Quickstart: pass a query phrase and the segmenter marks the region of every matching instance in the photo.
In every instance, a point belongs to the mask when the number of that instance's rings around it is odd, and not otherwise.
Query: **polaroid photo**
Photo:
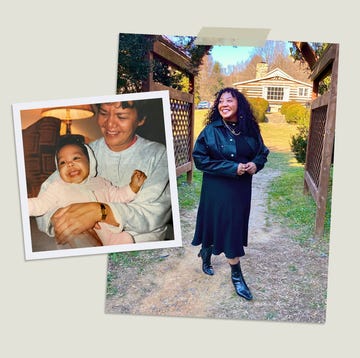
[[[182,246],[171,121],[169,94],[166,90],[149,92],[13,104],[13,113],[25,255],[26,260],[165,248]]]

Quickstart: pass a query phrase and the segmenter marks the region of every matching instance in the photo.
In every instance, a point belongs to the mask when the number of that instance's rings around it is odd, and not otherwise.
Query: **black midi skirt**
[[[244,246],[248,245],[248,227],[251,203],[251,190],[252,176],[247,173],[236,178],[213,175],[204,173],[194,237],[192,244],[196,246],[201,244],[204,247],[213,246],[212,254],[217,255],[224,253],[227,258],[241,257],[245,255]]]

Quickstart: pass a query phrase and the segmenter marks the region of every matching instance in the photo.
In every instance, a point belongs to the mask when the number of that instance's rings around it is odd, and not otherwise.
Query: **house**
[[[256,74],[256,79],[249,80],[235,83],[232,85],[249,98],[265,98],[269,103],[269,112],[278,112],[283,102],[295,101],[307,106],[309,106],[312,96],[312,85],[295,79],[278,68],[276,68],[268,73],[268,65],[263,62],[257,63]]]

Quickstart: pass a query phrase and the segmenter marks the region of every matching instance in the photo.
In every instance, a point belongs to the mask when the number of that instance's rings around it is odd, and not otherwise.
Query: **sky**
[[[248,59],[251,52],[253,51],[254,47],[249,47],[241,46],[237,47],[231,46],[214,46],[211,51],[211,55],[214,61],[220,63],[222,67],[226,67],[229,65],[235,65],[238,63],[244,62]]]
[[[244,62],[248,60],[253,51],[257,47],[247,46],[233,46],[217,45],[213,46],[210,53],[214,61],[220,63],[222,67],[226,69],[229,65],[235,65],[239,63]],[[176,36],[171,36],[167,35],[167,37],[176,43]],[[286,42],[285,40],[280,42]],[[274,41],[273,39],[269,41]]]
[[[239,63],[247,61],[255,48],[256,47],[236,46],[238,47],[232,46],[214,46],[212,49],[210,54],[215,62],[219,62],[223,68],[227,68],[228,65],[235,65]],[[286,46],[289,46],[288,42]]]
[[[225,68],[229,65],[235,65],[240,62],[246,61],[254,48],[255,47],[237,46],[213,46],[211,51],[211,55],[215,62],[220,62],[221,66]],[[176,37],[167,35],[167,37],[176,43]]]

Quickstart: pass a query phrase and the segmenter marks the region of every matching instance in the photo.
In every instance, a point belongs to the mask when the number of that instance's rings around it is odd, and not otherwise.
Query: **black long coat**
[[[194,146],[193,157],[195,166],[203,172],[203,179],[194,238],[191,244],[206,247],[213,246],[213,254],[217,255],[223,252],[228,259],[245,255],[244,248],[248,241],[248,225],[250,210],[251,197],[252,175],[246,173],[240,176],[236,174],[239,163],[255,162],[257,168],[257,172],[263,168],[266,162],[269,151],[264,144],[260,134],[258,138],[251,137],[243,135],[235,136],[227,129],[222,121],[218,120],[207,125],[200,134]]]

